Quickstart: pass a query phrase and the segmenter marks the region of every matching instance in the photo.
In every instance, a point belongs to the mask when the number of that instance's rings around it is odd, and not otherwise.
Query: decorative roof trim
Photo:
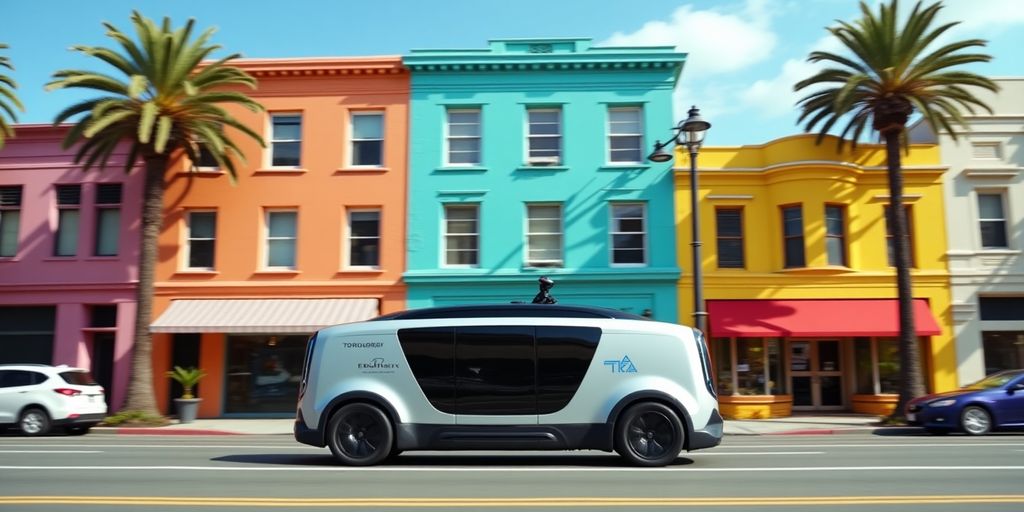
[[[239,59],[231,63],[257,77],[335,76],[344,75],[395,75],[408,73],[408,69],[404,67],[400,56],[377,56],[371,57],[336,58],[266,59]]]
[[[557,70],[561,71],[620,70],[637,70],[674,69],[682,64],[683,59],[661,60],[646,59],[642,60],[558,61],[527,56],[527,59],[519,59],[514,56],[501,56],[501,62],[487,62],[479,60],[468,60],[464,62],[453,62],[449,59],[432,59],[421,62],[415,62],[415,58],[411,60],[407,58],[404,63],[411,71],[418,72],[513,71],[548,71]]]

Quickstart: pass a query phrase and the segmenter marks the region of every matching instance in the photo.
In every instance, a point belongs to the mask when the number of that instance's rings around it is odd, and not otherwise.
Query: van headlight
[[[943,399],[945,400],[940,400],[929,403],[929,407],[944,407],[952,405],[957,401],[954,399]]]

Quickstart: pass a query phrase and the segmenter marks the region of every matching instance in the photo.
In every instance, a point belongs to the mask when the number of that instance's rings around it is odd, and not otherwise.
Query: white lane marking
[[[731,449],[776,448],[852,448],[875,447],[893,448],[914,447],[968,447],[972,448],[989,446],[994,447],[1024,447],[1024,443],[999,443],[995,442],[991,443],[982,442],[974,443],[874,443],[856,444],[852,443],[836,444],[830,444],[826,443],[818,444],[772,444],[768,445],[752,444],[725,444],[715,447],[714,450]]]
[[[74,453],[104,453],[103,451],[97,450],[0,450],[0,453],[30,453],[34,454],[51,453],[63,454]]]
[[[183,445],[160,445],[138,444],[61,444],[0,444],[0,446],[25,447],[57,447],[80,448],[187,448],[232,448],[255,449],[297,449],[324,450],[327,448],[318,448],[300,444],[288,445]]]
[[[732,468],[700,468],[678,467],[648,468],[584,467],[438,467],[434,466],[414,467],[395,467],[387,466],[365,467],[328,466],[296,467],[170,466],[5,466],[0,469],[22,470],[81,471],[202,471],[305,472],[455,472],[631,472],[651,471],[672,472],[811,472],[828,471],[839,472],[886,471],[1024,471],[1024,466],[862,466],[802,467],[754,467]]]
[[[724,456],[742,455],[746,456],[769,455],[821,455],[827,453],[823,451],[790,451],[768,452],[728,452],[712,451],[708,452],[702,451],[685,454],[686,457]]]

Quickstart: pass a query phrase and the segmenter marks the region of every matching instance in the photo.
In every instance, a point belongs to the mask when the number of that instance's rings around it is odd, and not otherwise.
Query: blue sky
[[[49,123],[60,109],[82,97],[70,91],[43,92],[43,87],[54,70],[66,68],[104,69],[98,64],[67,50],[74,44],[111,45],[100,23],[105,20],[127,30],[132,8],[152,18],[171,16],[176,25],[193,16],[201,28],[218,27],[213,41],[246,57],[400,55],[412,48],[484,47],[490,38],[567,36],[592,37],[597,44],[673,45],[690,55],[676,92],[676,118],[681,119],[689,105],[696,103],[713,126],[705,143],[712,145],[754,144],[798,132],[792,84],[814,71],[804,60],[810,50],[835,48],[825,29],[837,19],[852,19],[859,13],[856,0],[521,0],[514,2],[489,0],[293,0],[289,2],[258,0],[90,0],[5,0],[0,40],[9,44],[20,95],[27,108],[18,121],[30,123]],[[1024,3],[1020,0],[945,0],[944,21],[963,21],[951,37],[988,39],[993,62],[972,69],[991,76],[1014,76],[1024,74]]]

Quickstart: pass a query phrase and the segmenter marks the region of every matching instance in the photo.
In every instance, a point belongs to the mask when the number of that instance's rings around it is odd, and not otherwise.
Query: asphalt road
[[[1024,435],[1013,434],[974,438],[854,434],[827,436],[728,436],[721,447],[683,455],[669,468],[644,469],[624,467],[616,455],[598,452],[552,453],[405,453],[390,464],[372,468],[348,468],[335,465],[329,451],[296,444],[289,436],[124,436],[95,434],[83,437],[0,438],[0,511],[225,511],[333,509],[338,510],[601,510],[819,511],[832,506],[838,511],[1024,511]]]

